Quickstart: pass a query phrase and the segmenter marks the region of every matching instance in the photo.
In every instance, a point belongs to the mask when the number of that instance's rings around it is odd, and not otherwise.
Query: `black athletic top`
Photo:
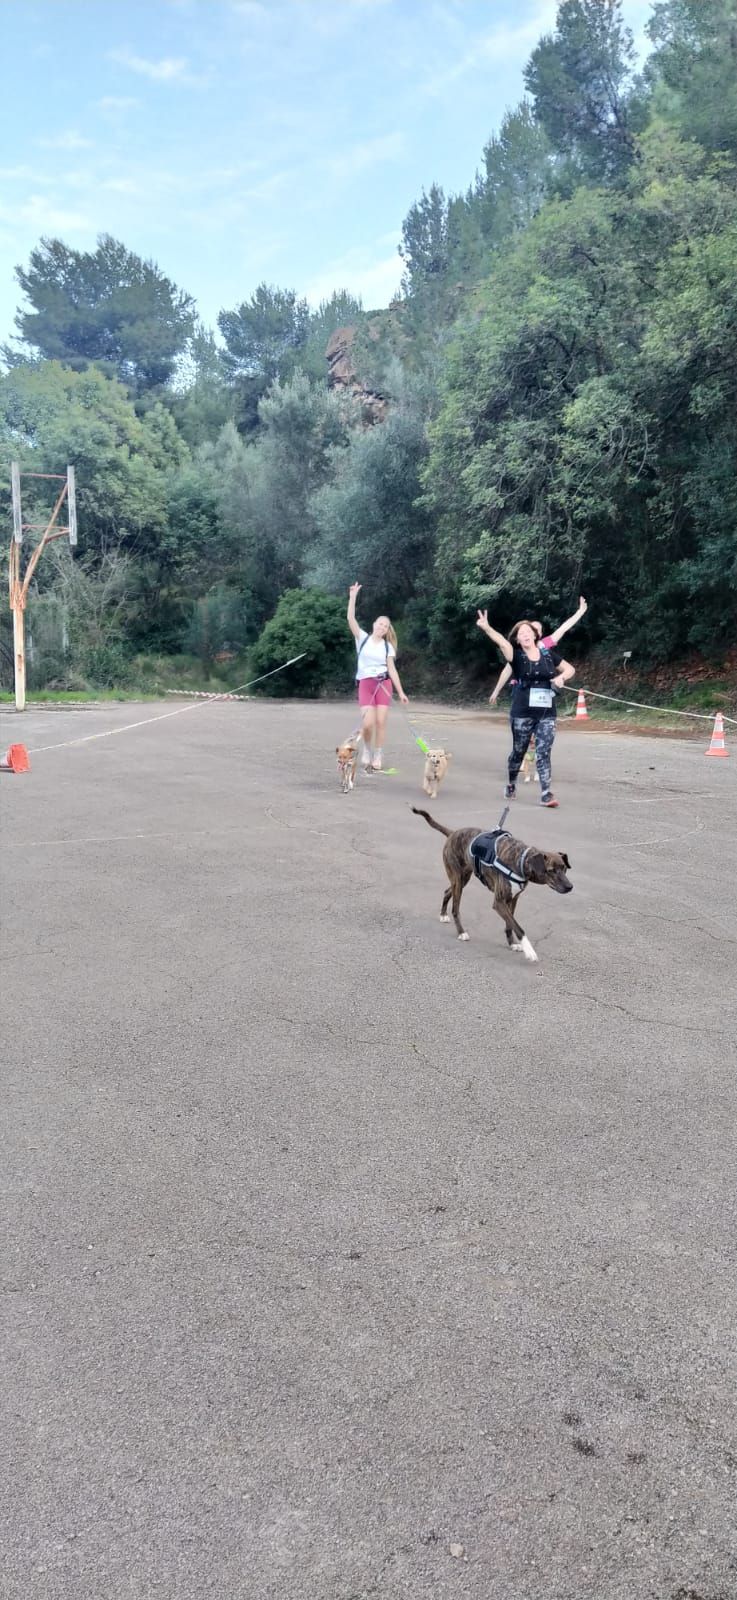
[[[557,675],[563,658],[557,650],[540,647],[540,660],[531,662],[520,646],[515,646],[512,661],[513,676],[516,680],[512,697],[511,718],[531,718],[536,721],[546,717],[556,717],[556,691],[551,686],[551,679]]]

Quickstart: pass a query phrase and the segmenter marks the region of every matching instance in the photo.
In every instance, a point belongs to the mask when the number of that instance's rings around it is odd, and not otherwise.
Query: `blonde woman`
[[[409,703],[395,666],[397,641],[390,619],[385,614],[376,618],[370,634],[361,628],[355,614],[357,597],[362,586],[357,582],[350,586],[347,616],[348,624],[356,642],[357,657],[356,674],[359,706],[362,712],[361,736],[362,740],[361,762],[364,768],[378,771],[382,769],[383,749],[388,712],[395,687],[402,704]]]

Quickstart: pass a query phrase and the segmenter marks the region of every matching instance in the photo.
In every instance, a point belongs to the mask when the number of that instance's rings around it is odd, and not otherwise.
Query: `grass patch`
[[[156,694],[143,692],[138,689],[127,687],[119,689],[52,690],[44,689],[26,692],[26,701],[27,705],[40,704],[51,704],[68,705],[90,703],[136,701],[160,698]],[[15,696],[12,691],[0,691],[0,704],[15,705]]]

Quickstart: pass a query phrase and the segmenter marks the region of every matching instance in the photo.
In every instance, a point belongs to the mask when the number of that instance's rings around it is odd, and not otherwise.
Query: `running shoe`
[[[373,756],[371,764],[371,770],[377,772],[382,770],[382,752],[376,751]]]
[[[549,808],[557,808],[559,804],[558,800],[554,796],[551,791],[541,794],[540,804],[544,807]]]
[[[505,788],[504,793],[504,798],[510,800],[516,798],[516,784],[510,784],[508,783]]]

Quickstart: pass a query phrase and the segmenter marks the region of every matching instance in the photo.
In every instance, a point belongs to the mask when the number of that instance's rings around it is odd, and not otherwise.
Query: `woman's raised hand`
[[[354,582],[349,589],[349,596],[354,599],[356,598],[361,589],[362,585],[358,582]]]
[[[579,613],[582,617],[585,614],[588,608],[586,599],[581,595],[579,598]]]
[[[488,631],[489,627],[488,616],[487,610],[478,610],[476,622],[478,627],[484,631]]]

